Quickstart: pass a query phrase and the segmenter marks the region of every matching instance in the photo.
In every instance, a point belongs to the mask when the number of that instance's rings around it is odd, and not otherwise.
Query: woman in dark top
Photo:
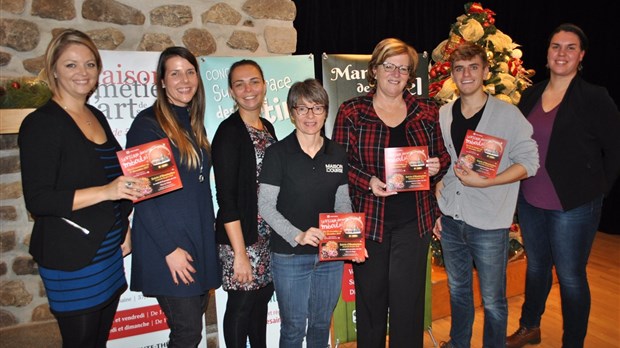
[[[123,176],[115,152],[121,150],[104,116],[100,111],[85,102],[96,86],[102,63],[96,46],[86,34],[76,30],[65,30],[51,41],[45,54],[45,70],[52,97],[47,103],[26,117],[21,126],[18,139],[22,171],[22,183],[26,206],[35,220],[30,243],[30,251],[38,265],[51,309],[58,322],[64,347],[105,347],[120,296],[127,286],[124,274],[123,259],[131,250],[128,235],[128,216],[132,209],[131,200],[140,197],[140,193],[125,186],[137,179]]]
[[[267,150],[263,170],[260,176],[259,211],[273,228],[275,232],[272,236],[272,260],[275,286],[280,312],[281,324],[279,348],[301,348],[305,338],[307,348],[323,348],[329,346],[329,333],[332,314],[340,294],[343,269],[343,261],[319,261],[318,246],[324,235],[319,227],[319,213],[351,213],[351,202],[349,197],[347,177],[347,154],[342,146],[322,136],[321,131],[327,117],[328,103],[328,94],[317,80],[309,79],[292,85],[287,98],[289,112],[296,129],[290,135]],[[365,260],[356,259],[357,263]]]
[[[127,135],[127,148],[163,138],[169,138],[184,188],[136,203],[133,225],[132,242],[134,249],[132,260],[131,290],[142,291],[145,296],[155,296],[166,316],[171,331],[168,347],[195,347],[200,343],[203,324],[202,318],[206,308],[210,289],[219,288],[220,280],[215,244],[213,203],[209,181],[210,161],[210,148],[204,126],[204,114],[205,106],[204,91],[196,58],[185,47],[169,47],[161,53],[157,68],[157,99],[153,106],[142,111],[134,120]]]
[[[506,346],[512,348],[541,341],[540,323],[552,282],[552,267],[556,270],[560,287],[563,321],[562,347],[583,347],[587,331],[591,299],[586,270],[587,263],[600,218],[603,196],[609,192],[620,172],[620,112],[605,88],[588,83],[579,74],[588,45],[588,39],[580,28],[572,24],[561,24],[551,34],[547,51],[547,62],[550,78],[526,89],[518,106],[534,128],[533,138],[538,144],[541,162],[540,168],[535,176],[523,181],[517,209],[527,258],[525,297],[518,330],[507,339]]]
[[[216,226],[220,261],[222,265],[223,288],[228,296],[224,319],[224,336],[227,347],[236,348],[245,347],[248,336],[252,347],[266,347],[266,322],[268,303],[272,296],[273,290],[270,260],[270,228],[258,213],[257,198],[257,178],[260,173],[264,153],[266,148],[276,141],[275,131],[271,123],[260,116],[266,91],[266,85],[261,67],[255,62],[250,60],[241,60],[231,66],[228,78],[229,92],[236,102],[237,111],[219,125],[213,140],[213,161],[219,209]]]

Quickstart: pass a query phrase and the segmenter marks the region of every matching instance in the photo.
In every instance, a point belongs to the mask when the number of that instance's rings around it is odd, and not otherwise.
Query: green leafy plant
[[[47,102],[51,96],[51,91],[45,82],[39,79],[31,78],[21,78],[17,79],[7,79],[1,82],[0,83],[0,109],[35,108],[41,106]]]

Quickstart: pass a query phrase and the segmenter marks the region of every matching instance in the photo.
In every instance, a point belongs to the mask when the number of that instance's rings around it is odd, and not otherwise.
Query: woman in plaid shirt
[[[432,226],[439,214],[434,193],[435,185],[446,173],[450,160],[443,143],[438,120],[438,109],[432,100],[415,97],[408,91],[415,78],[414,73],[418,63],[418,55],[414,48],[399,39],[389,38],[380,42],[375,48],[368,66],[367,79],[372,89],[367,95],[353,98],[343,103],[339,109],[334,128],[334,140],[344,145],[348,153],[350,193],[354,211],[366,213],[366,246],[369,256],[365,263],[353,264],[356,296],[357,343],[359,348],[373,347],[385,347],[389,313],[390,347],[422,347],[427,256]],[[426,163],[431,177],[431,189],[427,191],[415,191],[401,192],[387,191],[384,163],[384,149],[388,147],[405,147],[409,146],[427,146],[429,158]]]

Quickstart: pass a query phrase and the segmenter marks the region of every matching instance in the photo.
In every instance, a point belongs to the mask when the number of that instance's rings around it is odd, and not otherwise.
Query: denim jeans
[[[534,207],[520,197],[518,205],[518,213],[527,260],[525,299],[522,309],[520,325],[528,328],[539,327],[547,298],[552,285],[552,267],[555,266],[560,287],[563,321],[563,347],[583,347],[588,325],[591,299],[586,270],[586,266],[597,229],[601,212],[602,197],[567,211],[547,210]]]
[[[180,297],[158,296],[156,297],[159,304],[167,319],[167,323],[170,329],[168,348],[184,348],[197,347],[202,338],[203,323],[202,318],[207,307],[209,295],[205,294],[206,295],[187,297]]]
[[[457,348],[470,347],[474,317],[473,280],[473,267],[477,270],[484,311],[483,347],[501,348],[505,346],[506,329],[507,325],[506,272],[508,253],[508,229],[487,230],[476,228],[460,221],[444,216],[441,220],[442,227],[441,238],[441,243],[450,292],[451,316],[451,328],[450,335],[453,346]]]
[[[281,320],[280,341],[279,348],[301,348],[305,335],[307,348],[326,348],[329,343],[329,333],[332,314],[340,295],[343,266],[343,261],[332,261],[318,262],[318,254],[298,255],[292,255],[272,253],[272,268],[275,291],[277,297]]]

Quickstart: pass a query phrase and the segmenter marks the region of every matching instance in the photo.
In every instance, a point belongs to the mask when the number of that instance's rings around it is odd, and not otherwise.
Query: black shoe
[[[526,345],[531,344],[539,344],[541,341],[541,333],[540,328],[528,328],[520,326],[517,331],[510,336],[506,338],[506,348],[520,348]]]

